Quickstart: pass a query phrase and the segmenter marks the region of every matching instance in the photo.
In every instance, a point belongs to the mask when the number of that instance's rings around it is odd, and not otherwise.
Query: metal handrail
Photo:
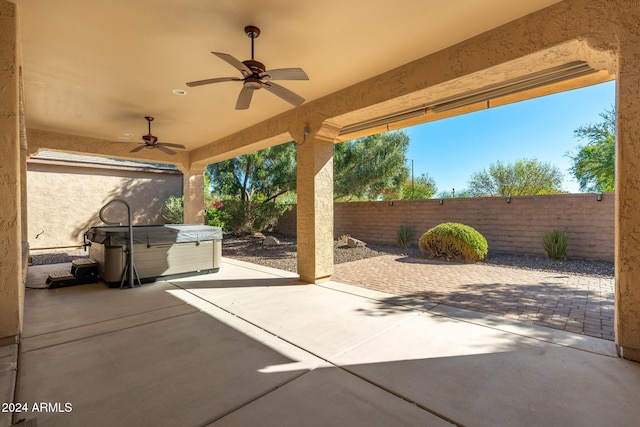
[[[101,221],[108,225],[122,225],[118,222],[112,222],[105,219],[103,215],[103,212],[106,208],[115,203],[120,203],[124,205],[127,209],[128,218],[129,238],[129,245],[127,257],[129,258],[127,260],[129,267],[127,270],[128,274],[128,282],[130,287],[134,287],[134,275],[133,252],[133,229],[131,208],[129,204],[124,200],[120,199],[113,199],[101,208],[99,214]]]

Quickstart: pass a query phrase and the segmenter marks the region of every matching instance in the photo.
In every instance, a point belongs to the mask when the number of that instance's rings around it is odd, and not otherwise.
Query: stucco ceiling
[[[557,2],[553,0],[400,0],[396,1],[330,0],[315,2],[280,0],[261,2],[246,0],[112,0],[108,1],[74,0],[16,0],[19,13],[27,127],[75,135],[92,137],[130,144],[147,132],[145,115],[155,116],[152,132],[163,141],[185,144],[189,150],[197,148],[295,107],[264,90],[255,92],[250,110],[236,111],[234,107],[241,85],[238,81],[188,88],[185,82],[215,77],[239,76],[235,69],[209,52],[214,51],[228,53],[243,61],[251,57],[250,42],[242,29],[247,25],[257,25],[263,32],[255,42],[255,57],[269,68],[302,67],[310,77],[310,81],[283,81],[279,83],[304,97],[309,102],[429,54]],[[172,94],[173,89],[187,90],[185,97]],[[125,134],[132,134],[128,143]]]

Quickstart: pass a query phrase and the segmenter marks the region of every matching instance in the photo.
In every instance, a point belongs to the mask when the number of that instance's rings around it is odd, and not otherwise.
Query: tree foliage
[[[395,131],[370,136],[334,145],[334,200],[346,201],[355,200],[375,200],[381,198],[399,198],[402,185],[407,179],[410,173],[406,165],[406,155],[410,140],[408,135],[401,131]]]
[[[296,188],[296,144],[291,142],[210,165],[206,169],[206,182],[213,193],[206,210],[207,219],[238,233],[244,233],[273,224],[286,208],[281,202],[283,197],[295,195]],[[408,180],[408,169],[405,165],[410,138],[403,132],[391,132],[334,145],[334,199],[339,200],[374,200],[380,198],[400,198],[403,183]],[[435,192],[435,183],[425,175],[417,179],[417,194],[430,196]]]
[[[554,194],[562,191],[561,187],[563,176],[559,168],[549,163],[541,162],[535,159],[520,159],[511,164],[504,164],[499,161],[490,165],[489,170],[483,170],[472,175],[469,182],[469,193],[473,196],[506,196]]]
[[[260,200],[264,202],[274,200],[279,196],[291,191],[295,191],[296,177],[295,143],[293,141],[288,143],[272,147],[207,166],[206,172],[210,176],[211,188],[213,193],[221,197],[229,196],[238,198],[243,201]]]
[[[577,147],[578,151],[574,156],[569,155],[573,164],[570,171],[578,181],[581,191],[615,191],[615,185],[615,111],[613,108],[601,114],[602,122],[581,127],[573,132],[576,137],[587,140],[587,144]]]
[[[334,199],[339,200],[373,200],[383,197],[399,198],[403,182],[407,181],[409,174],[406,165],[406,154],[410,140],[406,133],[400,131],[375,135],[334,145]],[[296,189],[296,145],[291,142],[207,166],[207,173],[210,177],[212,192],[222,198],[232,196],[245,201],[257,200],[268,202],[288,193],[293,193]]]
[[[401,192],[401,199],[428,199],[434,196],[437,192],[437,188],[435,180],[427,174],[424,173],[414,179],[409,178],[403,182]]]
[[[207,220],[210,224],[221,225],[226,229],[237,234],[245,234],[271,227],[276,224],[279,217],[289,207],[277,201],[279,197],[295,190],[296,179],[295,142],[288,143],[272,147],[207,166],[205,179],[214,195],[210,199],[206,209]]]

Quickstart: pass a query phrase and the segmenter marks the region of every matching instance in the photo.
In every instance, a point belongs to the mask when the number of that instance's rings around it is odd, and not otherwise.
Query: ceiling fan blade
[[[279,97],[295,106],[300,105],[306,100],[288,89],[282,86],[272,82],[264,82],[263,87]]]
[[[176,148],[183,149],[187,148],[184,145],[175,143],[160,142],[156,144],[156,145]]]
[[[285,68],[279,69],[268,70],[261,74],[261,78],[262,77],[269,80],[309,80],[309,78],[305,72],[300,68]]]
[[[237,102],[235,108],[237,110],[243,110],[249,108],[254,90],[243,86],[238,97]]]
[[[196,81],[186,83],[187,87],[191,87],[209,84],[221,82],[232,81],[242,81],[242,79],[234,77],[224,77],[220,78],[215,78],[207,79]]]
[[[176,153],[175,151],[171,150],[170,149],[165,147],[161,145],[156,144],[154,147],[159,149],[167,154],[171,155],[175,155]]]
[[[148,145],[144,144],[141,144],[141,145],[131,150],[130,153],[138,152],[145,148]]]
[[[245,77],[252,74],[252,71],[243,63],[231,55],[223,53],[215,52],[210,52],[217,56],[221,59],[225,61],[240,71],[243,75]]]

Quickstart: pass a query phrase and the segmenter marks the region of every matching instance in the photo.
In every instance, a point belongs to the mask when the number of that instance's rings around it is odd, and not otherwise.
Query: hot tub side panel
[[[191,272],[209,272],[214,270],[214,241],[204,241],[199,243],[193,242],[189,242],[148,246],[144,245],[134,245],[134,263],[140,279],[145,278],[165,276],[171,276]]]

